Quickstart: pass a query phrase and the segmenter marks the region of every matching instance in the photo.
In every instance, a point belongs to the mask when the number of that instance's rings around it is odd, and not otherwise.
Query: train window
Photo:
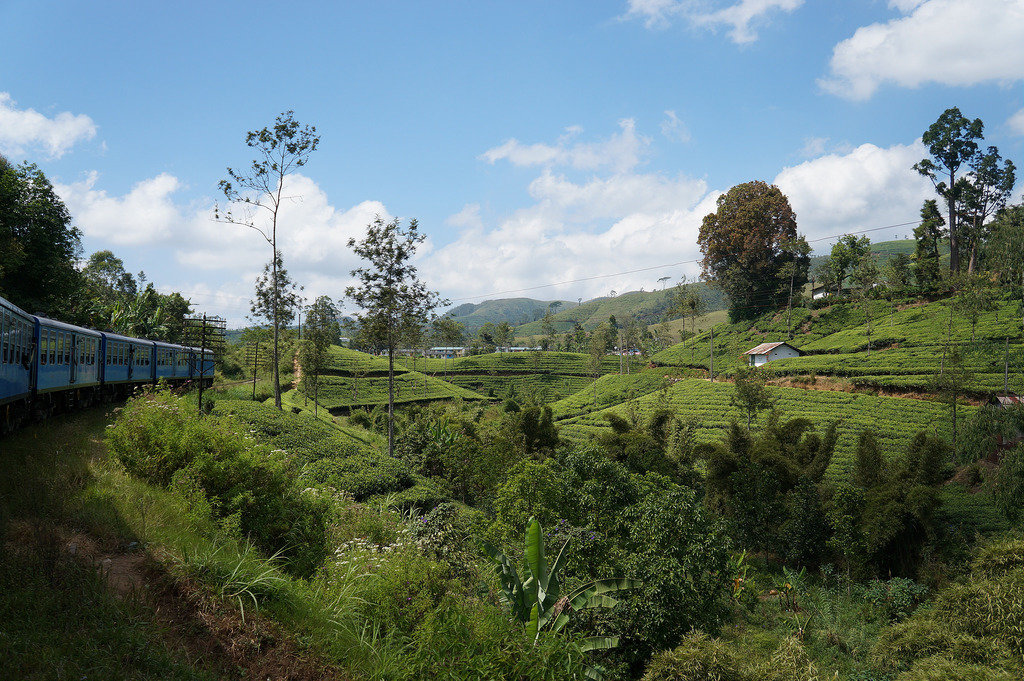
[[[47,335],[47,349],[49,357],[49,364],[51,365],[55,364],[56,356],[56,345],[57,341],[55,332],[49,331]]]
[[[10,319],[6,310],[0,310],[0,335],[0,363],[8,363],[8,349],[10,329]]]
[[[48,348],[47,344],[48,332],[42,329],[40,332],[39,348],[40,360],[40,364],[47,365]]]

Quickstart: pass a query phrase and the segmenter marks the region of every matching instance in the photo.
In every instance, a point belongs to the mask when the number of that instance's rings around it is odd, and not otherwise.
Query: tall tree
[[[747,421],[747,432],[750,433],[752,421],[756,418],[758,411],[770,408],[775,404],[766,386],[766,379],[763,371],[757,368],[740,366],[736,371],[734,379],[734,394],[731,401],[733,405],[739,408],[745,413]]]
[[[962,186],[959,193],[962,198],[963,208],[965,246],[969,251],[968,274],[973,274],[976,270],[981,244],[986,235],[985,230],[987,220],[1005,206],[1015,184],[1015,166],[1008,158],[1003,162],[997,148],[991,145],[985,152],[979,150],[969,161],[970,172],[959,181]]]
[[[0,155],[0,293],[29,312],[39,311],[69,319],[74,294],[79,286],[79,275],[74,264],[81,250],[79,230],[72,224],[71,215],[42,171],[32,163],[13,166]]]
[[[939,243],[944,234],[943,226],[945,222],[939,211],[937,203],[934,199],[926,199],[922,207],[920,224],[914,229],[915,244],[914,265],[914,272],[918,287],[924,291],[934,290],[938,285],[941,279]]]
[[[276,321],[282,329],[286,327],[295,319],[297,313],[301,310],[301,292],[303,287],[292,281],[282,261],[279,251],[273,263],[267,263],[256,283],[250,310],[251,319],[257,323],[265,321],[272,327]]]
[[[836,284],[836,291],[837,297],[842,291],[842,285],[851,270],[857,267],[870,252],[870,239],[865,236],[858,237],[854,235],[848,234],[841,237],[833,247],[828,261],[832,269]]]
[[[322,376],[328,365],[330,345],[336,341],[340,333],[337,308],[329,296],[320,296],[306,310],[306,322],[304,338],[300,348],[300,362],[304,392],[312,392],[314,405],[314,417],[318,411],[318,393]]]
[[[320,139],[314,126],[302,125],[293,118],[293,110],[277,115],[274,125],[246,133],[246,145],[255,151],[256,157],[247,169],[238,171],[227,167],[229,179],[220,181],[218,185],[227,202],[226,208],[216,205],[214,215],[217,220],[247,227],[259,233],[271,247],[272,262],[271,289],[278,290],[278,261],[277,230],[282,206],[285,201],[293,201],[297,197],[284,194],[285,179],[306,164],[310,155],[318,146]],[[278,299],[274,296],[271,323],[273,331],[274,379],[275,406],[281,410],[281,392],[279,370],[279,337],[282,324],[278,307]]]
[[[730,319],[736,320],[754,317],[784,302],[787,288],[780,285],[779,272],[786,264],[796,259],[800,265],[794,276],[794,286],[799,287],[806,283],[809,260],[800,261],[791,250],[785,250],[782,244],[798,240],[796,218],[788,200],[778,187],[757,180],[735,186],[718,199],[716,212],[708,215],[703,220],[697,240],[704,256],[702,263],[704,274],[713,279],[730,296]]]
[[[397,345],[404,331],[415,326],[421,326],[436,307],[448,304],[421,282],[412,261],[418,246],[426,237],[418,231],[418,222],[414,219],[403,229],[398,218],[386,223],[379,215],[367,226],[367,233],[363,240],[349,239],[348,246],[365,262],[364,266],[351,271],[358,283],[346,288],[346,296],[351,299],[359,311],[354,315],[364,335],[373,339],[387,350],[389,367],[388,380],[388,438],[389,454],[394,456],[394,356]]]
[[[960,272],[960,238],[958,216],[960,193],[963,185],[957,183],[958,171],[978,152],[978,142],[983,136],[983,122],[977,118],[972,121],[963,116],[958,108],[952,107],[943,112],[921,137],[932,158],[922,160],[912,167],[931,180],[939,196],[947,203],[950,246],[950,269],[954,272]]]

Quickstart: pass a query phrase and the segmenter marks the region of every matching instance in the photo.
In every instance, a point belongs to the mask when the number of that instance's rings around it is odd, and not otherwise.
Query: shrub
[[[964,662],[943,657],[932,657],[921,661],[909,671],[903,673],[896,677],[895,681],[947,681],[955,679],[957,681],[1014,681],[1018,677],[1004,670]]]
[[[681,644],[672,650],[664,651],[655,654],[648,665],[643,681],[744,681],[750,677],[741,671],[733,654],[728,645],[720,640],[711,638],[703,633],[693,633],[684,638]]]
[[[248,537],[264,552],[282,554],[290,571],[300,575],[309,575],[323,559],[326,550],[325,527],[330,503],[322,497],[304,494],[292,482],[294,471],[286,453],[258,444],[231,419],[208,416],[201,419],[184,400],[166,395],[150,395],[130,401],[107,433],[108,446],[128,472],[147,481],[165,486],[172,485],[235,534]]]
[[[991,577],[1024,567],[1024,538],[1010,538],[989,543],[978,550],[971,566],[972,574]]]
[[[773,654],[770,661],[760,666],[755,676],[761,681],[817,681],[820,677],[816,666],[811,660],[803,646],[796,638],[791,637],[784,640]]]
[[[907,617],[926,596],[928,588],[907,578],[896,577],[889,580],[874,579],[865,587],[864,598],[874,607],[884,613],[889,619],[898,621]]]
[[[966,583],[952,585],[939,594],[935,608],[935,617],[945,620],[960,631],[983,638],[991,637],[1002,642],[1016,655],[1024,654],[1024,570],[1018,569],[993,578],[985,579],[973,579]]]
[[[386,456],[367,453],[341,459],[327,458],[311,462],[304,467],[300,479],[308,486],[323,485],[348,492],[358,501],[364,500],[370,496],[395,492],[408,488],[413,484],[412,476],[407,467],[397,460]]]
[[[644,480],[653,489],[639,502],[624,512],[629,529],[624,577],[643,583],[622,599],[623,606],[618,610],[623,636],[623,649],[635,669],[655,650],[675,647],[694,628],[715,631],[724,612],[724,598],[728,578],[728,544],[723,528],[706,510],[691,490],[680,488],[649,473]]]
[[[915,661],[938,654],[944,653],[953,648],[958,638],[955,632],[945,625],[930,618],[918,617],[892,626],[884,630],[876,642],[871,653],[872,664],[878,668],[890,671],[900,671],[909,669]]]

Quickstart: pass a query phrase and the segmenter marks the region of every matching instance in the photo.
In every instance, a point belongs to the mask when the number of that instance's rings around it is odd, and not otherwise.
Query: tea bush
[[[655,654],[648,665],[643,681],[747,681],[751,677],[742,670],[728,644],[720,640],[711,638],[703,633],[698,632],[685,637],[680,645],[671,650],[663,651]]]

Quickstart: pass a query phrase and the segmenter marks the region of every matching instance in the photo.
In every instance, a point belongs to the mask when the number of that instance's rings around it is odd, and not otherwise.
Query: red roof
[[[774,342],[770,343],[762,343],[742,354],[749,355],[765,355],[777,347],[785,345],[799,354],[802,354],[800,350],[792,346],[785,342]]]

